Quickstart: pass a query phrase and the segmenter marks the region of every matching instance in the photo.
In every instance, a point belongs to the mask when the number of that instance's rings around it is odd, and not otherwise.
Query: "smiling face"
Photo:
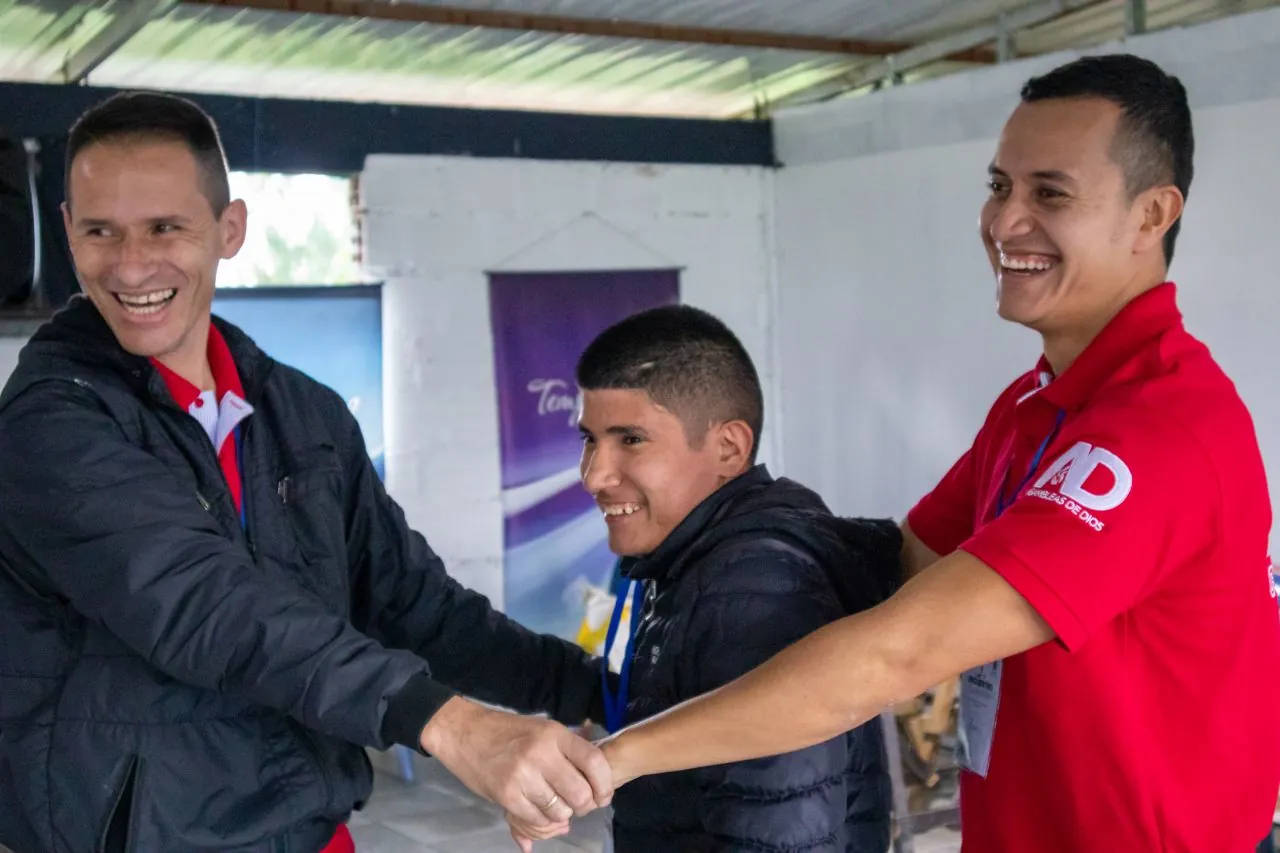
[[[610,550],[621,556],[640,556],[653,552],[694,508],[727,481],[748,469],[752,438],[750,429],[742,420],[710,426],[702,440],[692,446],[681,418],[654,403],[645,390],[584,390],[580,427],[584,443],[580,468],[584,485],[606,517]]]
[[[1159,282],[1164,273],[1160,239],[1181,208],[1176,189],[1159,187],[1132,198],[1127,190],[1124,171],[1113,155],[1122,114],[1118,106],[1103,98],[1083,97],[1037,101],[1019,105],[1005,126],[991,167],[990,195],[981,213],[981,235],[998,282],[998,315],[1048,335],[1096,325],[1098,318],[1108,317],[1137,292]]]
[[[132,140],[91,144],[76,156],[70,168],[64,218],[77,273],[82,285],[125,350],[139,356],[156,357],[190,379],[190,364],[203,363],[218,261],[235,256],[244,241],[246,217],[244,202],[234,201],[218,217],[205,194],[197,160],[182,142]]]

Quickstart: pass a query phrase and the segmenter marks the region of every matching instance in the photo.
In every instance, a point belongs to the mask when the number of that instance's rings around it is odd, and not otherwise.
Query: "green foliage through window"
[[[315,285],[353,283],[362,280],[357,260],[356,225],[351,198],[351,178],[322,175],[232,172],[231,177],[232,196],[245,200],[248,210],[248,226],[245,244],[236,257],[220,264],[218,286],[291,285]]]

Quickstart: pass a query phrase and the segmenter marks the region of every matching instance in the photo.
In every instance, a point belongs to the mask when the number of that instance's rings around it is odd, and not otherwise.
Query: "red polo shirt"
[[[970,449],[908,516],[910,526],[926,545],[942,555],[962,548],[995,570],[1027,600],[1055,631],[1058,640],[962,676],[966,770],[961,779],[963,850],[978,853],[1153,851],[1189,853],[1247,853],[1269,830],[1280,782],[1280,726],[1274,717],[1280,694],[1280,625],[1269,577],[1270,498],[1252,418],[1210,352],[1184,329],[1172,283],[1165,283],[1129,303],[1060,377],[1053,377],[1046,361],[1013,383],[997,400]]]
[[[211,324],[206,352],[215,385],[216,391],[203,391],[155,359],[150,360],[161,375],[176,403],[187,411],[201,424],[213,445],[237,511],[243,506],[241,473],[239,469],[234,431],[253,410],[244,398],[244,392],[237,368],[225,339],[215,326]],[[321,853],[355,853],[354,843],[346,824],[339,826],[334,836]]]
[[[216,391],[203,391],[154,358],[150,361],[161,375],[171,395],[179,406],[187,411],[202,425],[214,446],[223,473],[237,511],[242,508],[242,493],[234,433],[241,421],[252,413],[253,409],[244,399],[244,392],[237,368],[224,338],[215,326],[210,324],[206,353],[215,385]]]

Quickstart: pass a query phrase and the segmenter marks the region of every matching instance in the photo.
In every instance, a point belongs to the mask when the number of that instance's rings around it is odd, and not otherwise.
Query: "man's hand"
[[[534,841],[545,840],[567,834],[570,830],[570,823],[566,821],[562,823],[548,825],[541,827],[531,827],[507,811],[506,817],[513,839],[524,853],[532,853]]]
[[[423,730],[420,744],[471,790],[506,809],[524,832],[543,833],[565,825],[574,814],[581,816],[610,803],[614,791],[609,765],[600,750],[553,721],[493,710],[456,696],[441,707]]]

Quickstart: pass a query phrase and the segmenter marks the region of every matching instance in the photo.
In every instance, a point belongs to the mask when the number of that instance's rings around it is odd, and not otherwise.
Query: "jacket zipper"
[[[129,830],[137,816],[132,813],[140,761],[139,756],[134,755],[129,758],[121,785],[114,798],[98,844],[98,850],[104,853],[125,853],[131,841]],[[113,835],[113,830],[121,820],[126,821],[122,829],[123,837],[116,839]],[[115,847],[117,839],[123,846]],[[121,809],[128,809],[128,814],[123,814]]]
[[[255,542],[251,532],[249,521],[253,518],[250,496],[252,490],[249,485],[250,480],[244,461],[247,457],[247,445],[249,433],[249,419],[241,421],[237,428],[240,432],[240,441],[237,450],[237,457],[236,461],[241,485],[241,499],[245,521],[242,527],[242,533],[245,539],[249,552],[256,562],[257,555]]]
[[[241,495],[247,521],[251,516],[248,496],[250,491],[242,464],[243,442],[246,433],[242,433],[242,447],[237,459],[237,464],[240,469],[241,481]],[[206,449],[207,459],[211,460],[214,468],[222,476],[221,466],[212,443],[199,425],[194,425],[199,428],[200,442]],[[240,529],[251,555],[256,559],[256,547],[246,524]],[[199,503],[206,512],[213,513],[212,502],[197,488],[196,496]],[[228,487],[225,491],[230,508],[239,525],[239,514],[236,510],[233,497]],[[191,434],[191,428],[185,425],[185,421],[194,421],[187,415],[182,428]],[[242,420],[241,426],[242,430],[246,422]]]

